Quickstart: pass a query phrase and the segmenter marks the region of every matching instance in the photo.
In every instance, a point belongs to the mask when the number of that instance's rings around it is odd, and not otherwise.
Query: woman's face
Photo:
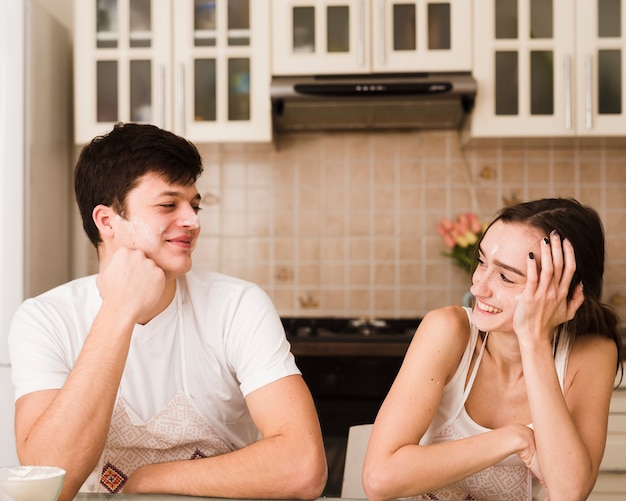
[[[540,242],[545,235],[539,230],[522,224],[497,221],[486,232],[479,248],[479,263],[472,277],[472,286],[470,290],[476,299],[472,315],[473,321],[481,331],[492,332],[497,331],[512,332],[513,318],[518,300],[526,285],[527,269],[528,265],[540,266]],[[529,252],[534,252],[535,260],[528,259]]]

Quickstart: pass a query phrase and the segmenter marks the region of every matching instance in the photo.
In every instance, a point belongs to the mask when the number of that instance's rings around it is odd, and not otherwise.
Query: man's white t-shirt
[[[280,319],[269,297],[255,284],[217,273],[193,271],[178,279],[176,297],[164,311],[145,325],[136,325],[119,391],[134,412],[146,422],[162,409],[175,395],[183,390],[183,369],[186,375],[189,394],[200,413],[207,418],[217,432],[237,449],[257,440],[258,432],[249,413],[244,399],[250,392],[286,376],[300,373],[296,365]],[[62,387],[76,361],[102,302],[95,281],[95,275],[70,282],[24,302],[15,314],[9,334],[9,343],[15,399],[31,392]],[[181,357],[181,333],[184,337],[184,357]],[[179,316],[179,304],[183,310]]]

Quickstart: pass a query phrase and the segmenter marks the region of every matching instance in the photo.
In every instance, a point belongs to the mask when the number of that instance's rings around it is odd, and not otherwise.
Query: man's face
[[[154,173],[147,173],[138,180],[137,186],[128,193],[126,200],[126,210],[124,214],[115,216],[113,222],[115,233],[114,241],[117,247],[125,247],[141,250],[164,271],[168,279],[175,278],[184,274],[191,268],[191,255],[196,243],[200,230],[200,225],[198,216],[200,197],[195,185],[186,186],[177,184],[169,184],[160,176]]]

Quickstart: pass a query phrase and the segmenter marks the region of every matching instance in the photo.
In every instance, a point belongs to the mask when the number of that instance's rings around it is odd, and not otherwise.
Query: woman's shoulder
[[[571,344],[570,362],[574,362],[578,360],[584,361],[584,363],[588,363],[594,359],[605,359],[610,358],[615,360],[618,354],[615,342],[611,339],[605,336],[588,334],[588,335],[577,336]]]
[[[617,348],[613,340],[599,335],[586,335],[579,336],[572,342],[567,364],[566,391],[576,380],[581,381],[595,380],[599,385],[601,380],[605,380],[613,384],[616,373],[618,358]]]
[[[470,318],[466,309],[460,306],[451,305],[432,310],[425,315],[420,324],[420,327],[438,332],[442,336],[449,336],[465,342],[463,344],[468,341],[471,330]]]
[[[426,363],[436,365],[446,372],[449,378],[455,371],[466,350],[471,337],[471,326],[467,311],[459,306],[447,306],[435,309],[427,313],[422,320],[415,334],[407,355],[415,359],[421,359]]]

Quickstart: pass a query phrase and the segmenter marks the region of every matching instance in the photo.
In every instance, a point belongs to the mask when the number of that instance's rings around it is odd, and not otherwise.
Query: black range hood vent
[[[472,109],[476,92],[476,83],[470,73],[447,73],[443,74],[375,75],[358,75],[311,77],[277,77],[272,80],[271,96],[274,128],[276,132],[288,131],[383,129],[453,129],[461,127],[467,115]]]

